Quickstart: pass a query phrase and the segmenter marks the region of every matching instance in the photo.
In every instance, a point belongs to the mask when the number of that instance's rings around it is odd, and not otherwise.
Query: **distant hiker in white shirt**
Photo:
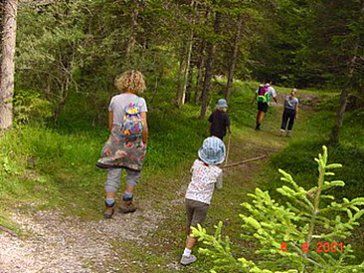
[[[297,117],[298,113],[298,108],[299,102],[296,96],[297,89],[294,88],[291,92],[290,95],[286,96],[284,104],[284,110],[282,116],[281,130],[281,134],[282,136],[286,133],[287,136],[291,136],[292,131],[294,123],[294,121]],[[288,128],[287,125],[287,121],[288,123]]]
[[[273,81],[269,80],[264,84],[260,85],[256,91],[256,93],[253,102],[256,100],[257,102],[257,110],[258,110],[256,118],[256,125],[255,130],[260,130],[260,127],[264,119],[265,115],[265,114],[268,110],[269,103],[271,96],[276,103],[277,103],[277,95],[275,89],[272,87]]]
[[[181,265],[187,265],[196,261],[196,257],[191,254],[192,249],[195,244],[197,239],[191,235],[191,227],[197,227],[197,224],[202,224],[205,220],[215,187],[220,189],[222,186],[222,170],[217,165],[222,163],[225,160],[226,152],[225,146],[222,140],[217,137],[213,136],[205,139],[202,146],[198,152],[199,159],[196,159],[191,169],[192,174],[191,181],[187,189],[185,197],[187,217],[187,234],[186,246],[180,261]]]

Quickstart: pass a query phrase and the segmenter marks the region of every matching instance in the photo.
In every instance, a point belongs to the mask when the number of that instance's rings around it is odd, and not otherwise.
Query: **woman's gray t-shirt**
[[[144,98],[138,97],[137,95],[129,93],[123,93],[112,97],[112,98],[110,102],[108,110],[113,113],[113,124],[120,125],[122,125],[125,112],[125,108],[131,103],[133,103],[137,104],[140,110],[140,112],[147,112],[147,106]]]
[[[285,109],[295,110],[297,106],[299,103],[298,99],[296,97],[286,96],[284,106]]]

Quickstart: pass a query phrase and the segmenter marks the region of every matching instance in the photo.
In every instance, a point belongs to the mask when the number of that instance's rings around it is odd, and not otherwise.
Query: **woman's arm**
[[[143,126],[142,139],[145,145],[147,145],[148,139],[148,131],[147,116],[147,112],[141,112],[141,115]]]
[[[108,127],[110,132],[112,131],[113,121],[113,112],[111,111],[109,111],[108,120]]]

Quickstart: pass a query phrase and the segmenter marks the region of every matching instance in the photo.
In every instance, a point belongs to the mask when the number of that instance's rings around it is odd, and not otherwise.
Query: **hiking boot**
[[[181,262],[180,260],[181,265],[184,265],[185,266],[190,264],[196,261],[198,259],[193,255],[188,256],[182,255]]]
[[[113,204],[109,205],[105,202],[106,210],[105,208],[104,214],[104,218],[107,219],[111,219],[114,213],[115,209],[114,210],[115,202]]]
[[[120,212],[125,214],[128,213],[132,213],[136,211],[137,209],[137,208],[133,202],[134,201],[123,201],[121,206],[120,207]]]

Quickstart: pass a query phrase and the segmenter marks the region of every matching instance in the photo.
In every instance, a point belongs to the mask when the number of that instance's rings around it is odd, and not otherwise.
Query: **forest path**
[[[66,216],[60,211],[41,211],[24,213],[19,211],[13,214],[12,220],[16,223],[25,235],[19,238],[7,233],[0,233],[0,273],[33,273],[38,272],[57,273],[72,272],[76,273],[101,272],[120,272],[132,262],[124,259],[113,250],[112,241],[131,241],[136,245],[143,245],[143,238],[150,232],[158,228],[157,223],[164,217],[156,212],[152,215],[148,213],[150,205],[146,203],[141,203],[142,208],[133,214],[124,215],[116,213],[112,220],[88,221],[81,220],[77,217]],[[118,267],[114,268],[115,263]]]
[[[184,229],[184,195],[188,180],[188,173],[183,175],[181,184],[175,191],[175,196],[173,200],[164,200],[156,206],[152,203],[157,200],[158,196],[151,197],[148,201],[140,200],[139,205],[140,209],[133,214],[122,215],[117,212],[112,220],[84,220],[77,217],[67,216],[60,210],[38,211],[29,204],[29,210],[15,209],[11,220],[18,225],[22,235],[17,237],[5,232],[0,233],[0,273],[80,273],[103,272],[107,273],[126,272],[130,273],[149,272],[200,272],[187,270],[179,265],[176,249],[183,250],[183,239],[181,235]],[[267,116],[262,132],[255,132],[253,128],[249,128],[238,134],[233,135],[230,147],[229,163],[265,154],[270,155],[283,149],[288,143],[287,138],[279,137],[277,126],[281,111],[281,105],[275,105],[279,108],[273,116]],[[225,184],[242,183],[247,191],[254,189],[256,185],[251,178],[257,174],[268,159],[259,162],[255,162],[227,169],[225,173]],[[219,197],[216,202],[230,202],[231,208],[235,208],[240,205],[241,196],[237,195],[227,201],[225,196]],[[308,102],[303,109],[303,116],[310,117],[312,108]],[[207,226],[216,223],[216,219],[207,220]],[[308,101],[312,102],[312,96],[306,96]],[[225,217],[224,222],[229,224],[230,219]],[[176,173],[176,180],[180,179]]]

